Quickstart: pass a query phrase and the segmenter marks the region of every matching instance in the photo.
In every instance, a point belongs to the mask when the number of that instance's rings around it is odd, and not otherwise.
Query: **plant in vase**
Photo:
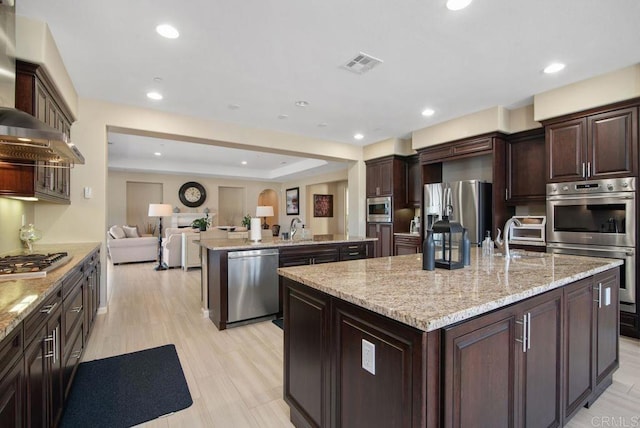
[[[203,218],[196,219],[192,222],[191,226],[194,228],[199,228],[200,231],[206,231],[207,227],[211,226],[211,220],[208,216]]]
[[[248,213],[247,215],[243,217],[241,224],[249,230],[250,230],[251,221],[251,217]]]

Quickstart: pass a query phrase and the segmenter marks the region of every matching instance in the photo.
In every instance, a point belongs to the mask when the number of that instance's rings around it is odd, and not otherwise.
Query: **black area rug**
[[[284,322],[283,318],[277,318],[273,320],[272,319],[272,324],[273,323],[281,329],[283,329],[283,322]]]
[[[174,345],[166,345],[160,347],[93,361],[81,363],[78,368],[60,425],[62,427],[129,427],[189,407],[193,402]]]

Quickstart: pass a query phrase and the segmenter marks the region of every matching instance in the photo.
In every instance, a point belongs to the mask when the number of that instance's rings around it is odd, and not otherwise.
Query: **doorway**
[[[270,226],[272,226],[279,223],[279,214],[278,193],[273,189],[264,189],[260,194],[258,198],[258,206],[272,206],[274,214],[272,217],[266,217],[266,223]]]

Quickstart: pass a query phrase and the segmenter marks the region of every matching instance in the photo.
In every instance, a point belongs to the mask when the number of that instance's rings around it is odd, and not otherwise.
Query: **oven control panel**
[[[635,191],[636,189],[636,177],[621,178],[586,181],[559,183],[550,183],[546,185],[547,196],[578,194],[600,194]]]

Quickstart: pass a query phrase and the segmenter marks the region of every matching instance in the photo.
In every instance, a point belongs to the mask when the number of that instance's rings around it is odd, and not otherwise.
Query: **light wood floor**
[[[194,402],[190,408],[142,425],[149,427],[290,427],[288,406],[282,401],[283,363],[282,331],[269,321],[218,331],[209,319],[202,317],[200,309],[200,272],[198,268],[185,273],[180,269],[158,272],[153,270],[154,263],[109,266],[108,277],[112,292],[108,314],[99,315],[82,361],[116,355],[171,343],[175,344]],[[590,409],[583,409],[566,425],[573,428],[586,427],[640,426],[640,341],[620,338],[621,366],[615,374],[613,383]]]

